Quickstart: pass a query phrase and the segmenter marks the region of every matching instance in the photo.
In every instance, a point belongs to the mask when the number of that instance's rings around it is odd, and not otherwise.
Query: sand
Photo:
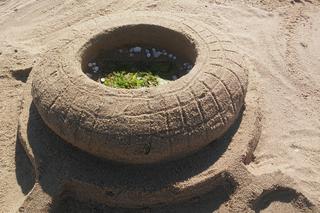
[[[316,0],[277,1],[265,0],[260,1],[248,0],[238,1],[216,0],[186,0],[164,1],[152,0],[94,1],[57,0],[53,1],[45,0],[41,1],[1,0],[0,5],[0,140],[0,212],[16,212],[32,187],[33,183],[31,164],[17,140],[17,127],[20,108],[21,94],[28,74],[43,52],[59,44],[64,44],[68,42],[67,33],[74,33],[71,28],[95,17],[127,11],[161,11],[165,17],[171,14],[185,14],[210,24],[229,36],[238,44],[244,54],[248,55],[254,65],[257,82],[261,97],[262,129],[261,136],[256,150],[254,154],[255,158],[247,167],[253,175],[261,175],[279,171],[293,179],[295,184],[308,199],[320,207],[320,118],[319,114],[320,98],[320,74],[318,70],[320,66],[320,2]],[[291,205],[274,202],[266,210],[288,212],[295,211]],[[209,207],[202,212],[210,212]]]

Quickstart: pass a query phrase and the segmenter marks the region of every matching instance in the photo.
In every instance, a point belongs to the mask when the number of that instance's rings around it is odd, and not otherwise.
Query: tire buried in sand
[[[32,91],[33,101],[46,125],[65,141],[93,155],[114,161],[136,164],[144,164],[180,158],[197,151],[224,134],[237,117],[243,105],[247,87],[248,71],[242,56],[233,44],[225,39],[220,39],[214,30],[201,22],[196,22],[189,19],[174,17],[170,19],[150,15],[119,19],[110,17],[99,25],[99,29],[93,30],[83,30],[87,26],[81,26],[82,34],[65,45],[53,49],[44,55],[42,60],[33,70],[35,74],[32,84]],[[193,69],[187,74],[178,79],[167,84],[151,88],[133,89],[122,89],[110,88],[96,82],[87,77],[84,72],[89,61],[96,57],[99,51],[133,44],[147,44],[167,49],[179,56],[185,58],[194,63]]]

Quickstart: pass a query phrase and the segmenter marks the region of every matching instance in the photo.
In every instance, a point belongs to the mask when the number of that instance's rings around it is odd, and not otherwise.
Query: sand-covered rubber
[[[246,62],[234,44],[209,25],[191,19],[172,16],[168,18],[152,14],[134,14],[97,19],[95,29],[89,26],[81,25],[81,34],[64,46],[58,46],[45,54],[39,64],[33,68],[34,76],[32,84],[32,91],[33,101],[41,117],[48,127],[67,142],[93,155],[114,161],[137,164],[153,163],[165,160],[177,159],[197,151],[223,135],[234,122],[243,106],[248,82],[248,70]],[[168,84],[151,88],[126,90],[106,87],[88,78],[83,71],[86,64],[102,45],[114,46],[135,43],[140,43],[146,40],[155,45],[159,45],[194,61],[194,66],[190,73]]]

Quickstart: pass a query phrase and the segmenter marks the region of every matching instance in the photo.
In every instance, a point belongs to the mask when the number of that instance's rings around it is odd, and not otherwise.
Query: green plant
[[[158,78],[160,78],[156,75],[151,74],[153,73],[147,71],[145,72],[140,72],[136,71],[132,72],[124,71],[115,71],[113,72],[108,74],[105,78],[104,85],[116,88],[134,89],[144,87],[157,86],[159,83]]]

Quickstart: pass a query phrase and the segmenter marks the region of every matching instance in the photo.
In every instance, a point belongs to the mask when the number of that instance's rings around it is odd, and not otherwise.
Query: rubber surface
[[[244,104],[248,81],[248,71],[243,57],[232,43],[224,38],[211,27],[201,22],[174,16],[168,18],[160,17],[154,14],[147,15],[136,13],[135,18],[124,16],[108,17],[107,21],[101,18],[96,21],[98,27],[92,28],[85,26],[81,26],[82,38],[70,39],[68,45],[55,48],[48,52],[34,69],[35,74],[32,84],[32,91],[33,101],[46,125],[64,140],[83,150],[96,156],[115,161],[127,163],[140,164],[151,163],[183,157],[202,148],[223,135],[235,120]],[[130,90],[109,88],[95,82],[87,77],[83,72],[83,64],[88,60],[88,54],[93,51],[92,47],[109,34],[119,29],[124,29],[127,27],[158,26],[164,29],[169,29],[189,41],[195,50],[196,56],[194,68],[188,74],[169,84],[152,88]],[[168,46],[171,41],[164,41]]]

